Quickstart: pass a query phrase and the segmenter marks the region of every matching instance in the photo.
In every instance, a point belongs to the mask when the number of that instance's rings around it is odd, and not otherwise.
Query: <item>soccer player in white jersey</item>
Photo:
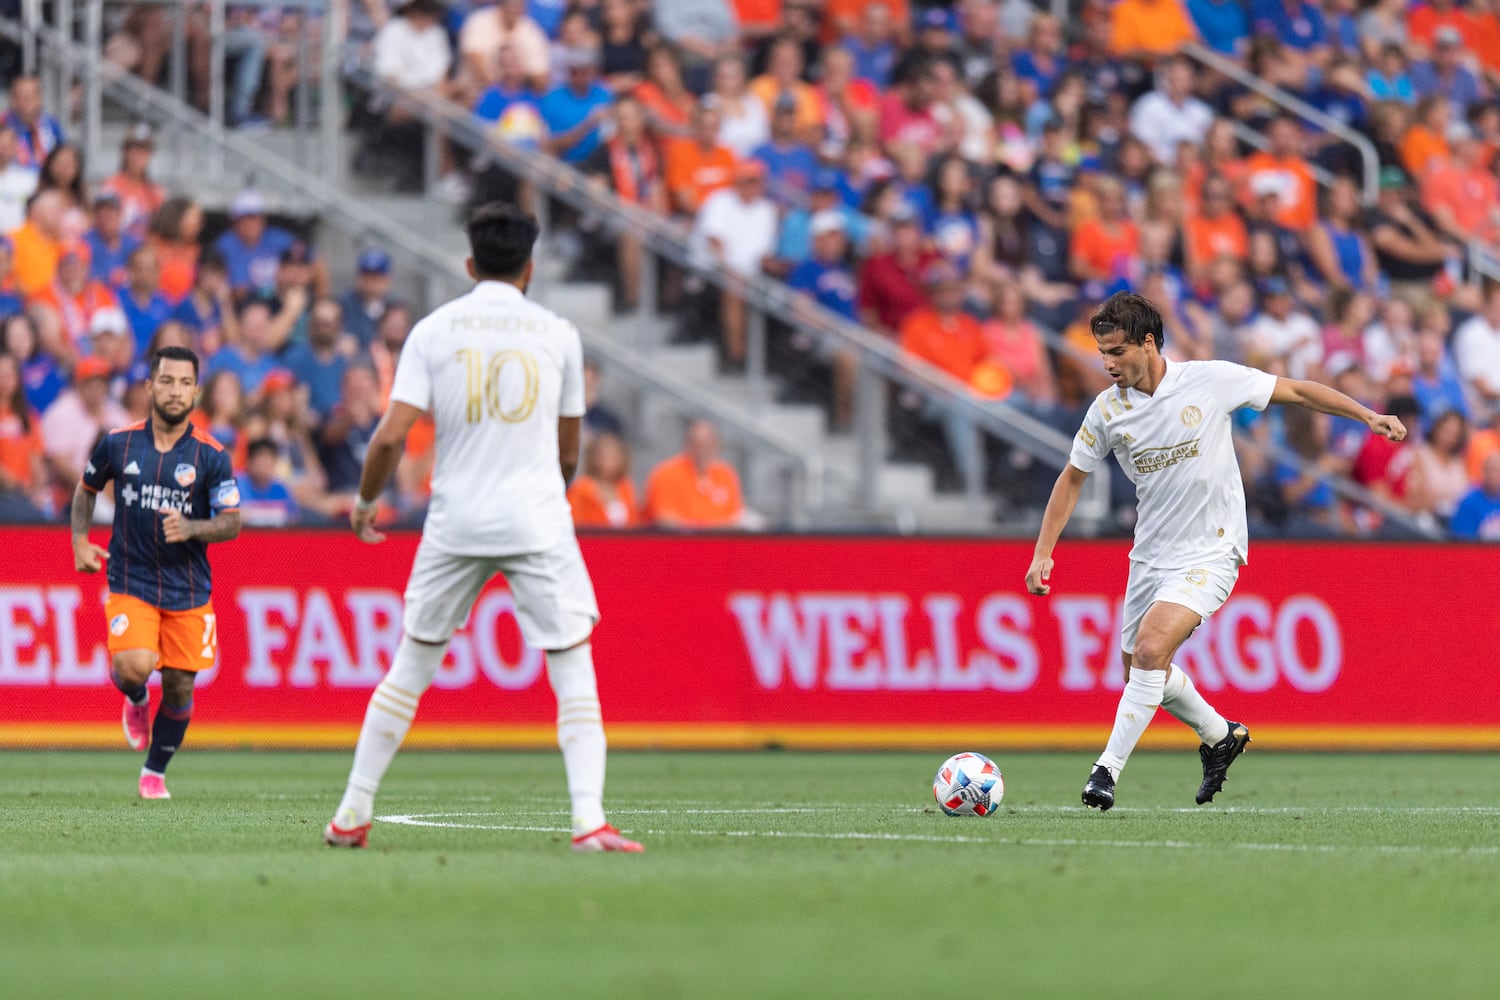
[[[1127,679],[1111,734],[1082,792],[1083,804],[1103,811],[1113,807],[1115,782],[1159,705],[1198,733],[1203,776],[1195,801],[1208,803],[1222,787],[1228,768],[1251,740],[1247,727],[1223,718],[1200,694],[1188,674],[1171,663],[1178,648],[1229,596],[1249,550],[1245,500],[1233,446],[1231,414],[1241,406],[1262,410],[1270,403],[1292,404],[1360,421],[1390,440],[1401,441],[1407,431],[1396,417],[1378,414],[1341,392],[1315,382],[1283,378],[1224,361],[1169,362],[1163,355],[1163,318],[1156,308],[1140,295],[1120,293],[1107,300],[1091,320],[1091,329],[1113,386],[1101,392],[1088,411],[1046,508],[1025,585],[1032,594],[1047,595],[1054,566],[1052,552],[1077,503],[1085,479],[1112,453],[1137,489],[1138,515],[1122,618],[1122,650]]]
[[[377,500],[398,464],[407,435],[424,412],[432,412],[436,426],[436,454],[431,503],[405,595],[404,632],[390,670],[370,698],[345,794],[323,836],[331,846],[366,847],[376,792],[448,647],[486,582],[503,573],[513,594],[520,628],[527,644],[546,651],[547,673],[558,704],[557,728],[572,806],[573,849],[581,851],[639,852],[644,849],[607,823],[602,805],[606,746],[589,640],[599,616],[593,588],[577,542],[564,489],[576,469],[584,404],[582,349],[575,326],[525,298],[538,226],[532,217],[509,205],[494,203],[476,210],[468,224],[473,291],[441,307],[413,328],[399,357],[389,404],[369,447],[351,523],[359,539],[373,544],[384,539],[373,527]]]

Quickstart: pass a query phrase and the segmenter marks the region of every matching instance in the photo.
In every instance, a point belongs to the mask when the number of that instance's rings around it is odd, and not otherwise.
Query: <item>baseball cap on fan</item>
[[[264,197],[257,191],[253,189],[246,189],[238,193],[231,202],[230,214],[231,220],[263,215],[267,212]]]
[[[813,214],[810,220],[810,232],[813,237],[818,237],[829,233],[845,231],[845,221],[841,212],[834,210],[823,210]]]
[[[357,271],[362,274],[378,274],[383,275],[389,273],[391,264],[389,255],[385,251],[378,249],[369,249],[361,253],[357,262]]]

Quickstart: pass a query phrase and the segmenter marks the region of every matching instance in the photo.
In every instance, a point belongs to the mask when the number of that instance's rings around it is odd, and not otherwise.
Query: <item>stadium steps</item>
[[[676,319],[670,315],[619,317],[612,312],[610,290],[604,283],[567,281],[568,264],[550,253],[545,242],[537,258],[536,298],[588,330],[610,332],[638,345],[650,345],[652,360],[666,372],[705,390],[727,411],[746,416],[817,453],[825,462],[824,509],[815,515],[815,525],[833,528],[855,527],[965,533],[990,530],[990,516],[977,517],[965,498],[939,493],[932,468],[924,464],[890,461],[881,464],[877,496],[861,495],[858,446],[850,436],[829,434],[824,408],[815,405],[777,402],[778,381],[768,381],[765,404],[754,406],[750,384],[744,375],[721,373],[713,344],[668,345]],[[452,254],[452,266],[461,269],[467,250],[458,207],[419,197],[390,192],[382,179],[362,177],[344,166],[339,172],[342,186],[391,221],[420,234]],[[210,211],[225,212],[237,191],[258,184],[255,174],[226,159],[220,177],[213,177],[208,150],[160,133],[152,176],[170,190],[189,193]],[[682,418],[666,401],[634,398],[606,381],[602,399],[630,418],[636,440],[636,478],[680,447]],[[318,234],[319,245],[337,289],[352,272],[360,247],[328,226]],[[102,154],[89,163],[91,179],[99,180],[115,171],[127,121],[106,119],[100,138]],[[760,463],[743,462],[748,500],[768,507],[779,482],[775,470],[762,471]],[[258,144],[291,163],[297,162],[297,138],[290,130],[274,130],[255,138]],[[397,275],[396,294],[421,302],[423,292],[416,277]],[[268,204],[273,213],[299,214],[300,205],[281,203],[268,191]],[[307,166],[316,170],[315,135],[307,136]],[[346,135],[346,151],[354,138]]]

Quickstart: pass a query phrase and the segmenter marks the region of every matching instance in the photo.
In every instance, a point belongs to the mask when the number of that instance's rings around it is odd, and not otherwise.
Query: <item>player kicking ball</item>
[[[1376,413],[1345,394],[1315,382],[1280,378],[1262,371],[1222,361],[1169,362],[1163,355],[1163,318],[1156,308],[1140,295],[1120,293],[1107,300],[1091,320],[1091,331],[1114,386],[1101,393],[1088,411],[1046,508],[1025,585],[1033,595],[1049,594],[1053,550],[1078,501],[1084,482],[1111,451],[1137,489],[1138,515],[1123,610],[1122,649],[1127,678],[1111,735],[1082,792],[1083,804],[1104,811],[1114,806],[1116,781],[1159,705],[1199,734],[1203,777],[1195,801],[1209,803],[1222,788],[1229,767],[1251,741],[1247,727],[1225,719],[1200,695],[1188,674],[1171,662],[1180,645],[1229,597],[1248,552],[1245,500],[1233,446],[1231,414],[1242,406],[1262,410],[1270,403],[1292,404],[1360,421],[1389,440],[1402,441],[1407,431],[1397,418]]]
[[[499,572],[510,585],[522,634],[529,645],[546,651],[547,672],[558,705],[557,728],[572,806],[573,850],[597,852],[640,852],[644,848],[607,823],[603,809],[606,745],[589,640],[599,616],[594,591],[577,542],[565,489],[577,466],[584,399],[581,343],[575,326],[525,298],[538,228],[534,218],[511,206],[495,203],[476,209],[467,226],[472,255],[467,266],[477,284],[473,291],[437,309],[414,328],[400,354],[388,408],[369,445],[351,524],[358,538],[373,544],[384,539],[373,527],[378,498],[398,464],[408,432],[426,410],[436,423],[436,455],[430,506],[405,595],[404,632],[390,670],[371,696],[344,796],[323,836],[333,846],[366,847],[375,796],[448,646],[485,584]]]
[[[152,356],[150,370],[151,417],[107,434],[96,445],[72,500],[71,523],[75,569],[93,574],[108,559],[106,612],[112,681],[125,697],[121,722],[130,748],[148,751],[139,779],[139,796],[146,799],[170,799],[164,772],[183,741],[191,718],[196,674],[217,662],[217,628],[212,604],[208,543],[232,540],[240,533],[239,494],[229,457],[219,442],[187,420],[198,394],[199,358],[185,347],[165,347]],[[114,522],[107,552],[88,538],[99,491],[114,481]],[[147,681],[159,668],[163,696],[153,724],[150,715]]]

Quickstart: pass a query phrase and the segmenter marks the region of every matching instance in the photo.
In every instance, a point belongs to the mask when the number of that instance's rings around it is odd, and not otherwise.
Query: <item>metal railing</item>
[[[777,320],[814,336],[825,348],[848,353],[858,362],[854,407],[861,495],[877,496],[879,471],[885,455],[885,410],[888,385],[912,392],[965,427],[964,489],[976,517],[983,516],[984,480],[982,437],[989,436],[1026,451],[1042,463],[1061,470],[1069,457],[1072,438],[1009,404],[984,400],[972,394],[965,384],[937,368],[910,357],[897,344],[803,299],[782,283],[762,276],[742,277],[708,265],[689,245],[687,232],[672,221],[620,200],[611,192],[589,182],[574,168],[538,151],[495,139],[471,113],[436,95],[399,90],[377,79],[368,69],[358,65],[346,72],[346,84],[375,96],[428,126],[429,173],[437,159],[434,145],[439,134],[533,185],[541,194],[602,220],[615,232],[640,240],[644,251],[635,346],[647,352],[654,346],[650,331],[656,309],[658,271],[661,261],[697,274],[708,283],[745,301],[749,312],[746,374],[753,412],[770,407],[770,385],[766,370],[768,320]],[[1093,529],[1108,517],[1108,484],[1090,484],[1075,516],[1079,523]],[[537,206],[546,215],[545,197]]]
[[[428,302],[441,302],[472,287],[472,281],[441,247],[397,225],[332,184],[269,151],[251,137],[229,132],[174,97],[130,74],[101,76],[101,52],[71,43],[45,25],[28,26],[0,18],[0,34],[28,46],[43,67],[47,57],[69,63],[68,69],[96,82],[114,100],[167,131],[175,131],[206,148],[217,148],[242,172],[254,172],[257,183],[285,193],[291,202],[320,211],[321,221],[339,229],[357,243],[375,239],[393,255],[425,277]],[[635,390],[649,392],[669,402],[675,412],[685,416],[713,416],[729,442],[756,453],[771,453],[786,472],[788,480],[781,520],[794,527],[805,526],[823,503],[823,460],[798,443],[736,415],[723,413],[711,396],[698,387],[660,371],[625,344],[587,329],[580,329],[586,350],[602,359]]]

